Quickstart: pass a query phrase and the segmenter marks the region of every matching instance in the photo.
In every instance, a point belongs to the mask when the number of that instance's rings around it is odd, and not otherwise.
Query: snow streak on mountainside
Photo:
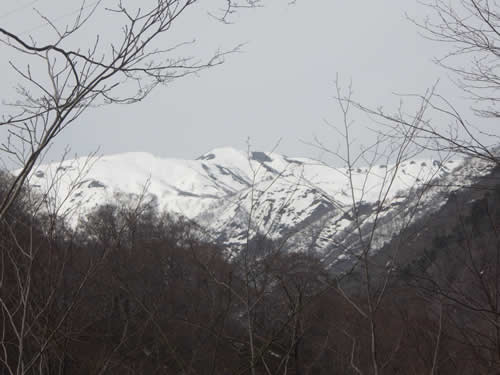
[[[185,216],[210,230],[222,244],[238,247],[245,243],[248,237],[260,233],[274,239],[292,239],[294,250],[310,250],[324,254],[334,261],[349,258],[355,242],[353,232],[361,226],[366,233],[375,221],[385,223],[378,226],[376,242],[380,246],[406,223],[409,217],[421,216],[426,212],[438,209],[446,194],[459,181],[464,185],[471,183],[473,177],[487,174],[491,167],[486,162],[475,160],[458,161],[406,160],[396,165],[375,165],[369,168],[332,168],[318,161],[302,158],[291,158],[275,153],[254,152],[248,153],[229,148],[219,148],[205,154],[196,160],[162,159],[147,153],[129,153],[88,159],[82,158],[41,166],[31,176],[30,185],[48,196],[53,208],[66,217],[71,225],[76,226],[80,218],[99,205],[146,195],[156,201],[159,209]]]

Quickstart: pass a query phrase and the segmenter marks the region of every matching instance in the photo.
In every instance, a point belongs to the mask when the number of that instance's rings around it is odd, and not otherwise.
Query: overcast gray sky
[[[398,100],[392,93],[422,92],[444,74],[430,60],[443,51],[442,47],[420,37],[415,26],[407,20],[405,14],[421,20],[427,11],[413,0],[387,0],[383,1],[361,0],[298,0],[295,5],[289,5],[287,0],[269,0],[265,7],[240,13],[231,25],[224,25],[208,16],[204,7],[200,6],[187,13],[175,31],[175,40],[197,39],[198,45],[194,51],[203,54],[220,48],[224,49],[245,42],[242,53],[229,56],[222,66],[159,88],[142,103],[124,106],[114,106],[90,110],[60,136],[49,154],[49,158],[58,158],[66,145],[71,145],[72,153],[87,154],[99,147],[102,154],[136,151],[147,151],[162,157],[194,158],[210,149],[221,146],[245,148],[248,136],[254,149],[269,150],[281,138],[279,152],[295,156],[317,156],[318,151],[305,144],[317,136],[329,143],[335,143],[335,134],[325,129],[324,120],[337,121],[339,113],[334,101],[336,74],[345,83],[352,79],[356,99],[371,105],[394,106]],[[39,18],[34,17],[34,5],[63,24],[68,21],[67,14],[78,7],[79,1],[55,0],[21,1],[3,0],[0,9],[0,22],[6,28],[19,32],[30,32],[34,37],[48,32]],[[8,87],[15,82],[13,77],[3,74],[0,83],[2,100],[8,99],[12,92]],[[445,79],[440,85],[444,93],[453,97],[458,95]],[[2,58],[0,66],[6,73],[6,59]],[[105,32],[113,27],[113,23],[103,25]]]

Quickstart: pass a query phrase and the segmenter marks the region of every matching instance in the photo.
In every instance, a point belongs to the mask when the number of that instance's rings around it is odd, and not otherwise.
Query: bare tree
[[[418,130],[418,136],[414,137],[414,143],[424,149],[436,153],[447,151],[480,158],[498,165],[498,154],[495,150],[499,142],[499,134],[495,126],[489,124],[500,116],[498,89],[500,85],[500,73],[498,67],[500,55],[498,46],[500,42],[500,6],[497,1],[485,0],[461,0],[450,2],[439,0],[425,0],[420,3],[430,11],[425,20],[411,19],[424,37],[441,45],[446,52],[441,56],[436,57],[435,61],[445,73],[449,73],[460,93],[470,101],[471,113],[454,102],[454,98],[446,97],[439,93],[437,83],[423,94],[412,94],[402,95],[402,100],[407,102],[405,107],[393,112],[382,108],[371,108],[353,100],[351,104],[369,115],[380,125],[381,133],[395,132],[402,134],[410,129]],[[417,101],[417,109],[408,109],[408,103],[414,103],[413,99]]]
[[[341,209],[351,222],[342,241],[333,249],[336,255],[342,253],[351,259],[352,266],[337,277],[334,289],[345,301],[357,318],[354,329],[346,325],[336,328],[350,340],[351,351],[349,360],[351,371],[359,374],[368,373],[377,374],[384,373],[401,349],[404,331],[399,332],[388,345],[388,333],[383,331],[386,326],[385,315],[394,313],[388,289],[397,282],[396,267],[407,240],[404,233],[415,224],[420,215],[421,204],[427,197],[450,155],[449,151],[442,151],[439,159],[431,169],[424,163],[417,165],[422,170],[412,177],[414,182],[403,204],[397,209],[392,198],[397,197],[398,180],[404,172],[405,166],[415,164],[414,158],[418,157],[426,144],[419,144],[419,138],[422,133],[421,127],[428,104],[425,100],[421,102],[419,110],[412,120],[412,126],[379,130],[374,126],[368,130],[373,132],[374,141],[368,146],[361,146],[355,136],[361,129],[352,117],[352,111],[360,107],[352,98],[353,93],[351,85],[344,93],[337,78],[336,97],[341,116],[341,124],[328,124],[340,141],[337,147],[328,146],[325,141],[318,139],[313,145],[342,163],[342,170],[349,187],[348,195],[350,203]],[[352,275],[358,275],[356,291],[352,291]],[[390,243],[383,256],[379,252],[385,243]],[[344,286],[351,283],[349,290]]]
[[[184,12],[200,1],[196,0],[160,0],[147,2],[139,7],[120,0],[114,7],[105,8],[100,0],[90,8],[84,0],[73,22],[62,29],[48,16],[40,14],[41,18],[50,28],[54,36],[51,43],[39,43],[36,37],[25,38],[0,26],[1,42],[15,54],[23,58],[24,64],[10,62],[11,72],[21,79],[17,89],[18,98],[9,101],[11,112],[3,115],[0,126],[8,136],[1,144],[1,151],[15,161],[21,169],[0,202],[0,219],[4,218],[7,211],[16,198],[31,171],[60,132],[76,120],[91,106],[114,104],[130,104],[143,100],[155,87],[217,65],[221,64],[225,55],[232,51],[218,51],[206,59],[182,56],[182,49],[188,42],[166,45],[165,39]],[[74,37],[89,32],[86,28],[94,18],[103,13],[121,23],[120,33],[116,40],[103,41],[104,37],[98,34],[88,38],[90,45],[87,50],[71,44]],[[256,6],[256,1],[246,0],[237,2],[230,0],[221,2],[214,14],[225,22],[237,8]]]
[[[338,95],[340,107],[344,118],[344,126],[340,135],[345,141],[344,153],[334,151],[348,167],[348,178],[352,181],[353,164],[360,158],[351,156],[355,143],[349,138],[351,124],[347,116],[350,109],[357,109],[368,115],[377,138],[375,150],[384,157],[390,153],[380,151],[383,144],[392,144],[392,158],[398,166],[406,154],[430,151],[444,161],[451,155],[456,153],[486,161],[487,168],[498,165],[498,132],[484,130],[478,122],[499,117],[498,104],[499,73],[498,68],[500,33],[500,8],[497,2],[485,0],[462,0],[454,2],[436,0],[423,3],[433,13],[422,22],[413,21],[427,38],[451,46],[450,52],[435,61],[455,77],[456,85],[472,100],[473,118],[458,109],[451,99],[438,94],[436,85],[423,94],[402,96],[405,101],[416,105],[416,109],[410,112],[402,106],[393,112],[378,108],[371,108],[352,99],[351,95]],[[496,302],[498,298],[498,247],[487,242],[496,236],[497,228],[491,202],[482,213],[473,219],[464,206],[454,213],[461,223],[455,235],[442,238],[450,241],[448,256],[436,261],[426,253],[420,262],[424,265],[424,276],[411,275],[413,287],[428,294],[419,294],[419,303],[427,304],[431,311],[431,328],[426,330],[435,344],[426,359],[431,365],[425,370],[431,373],[447,371],[445,367],[488,374],[498,367],[498,311]],[[381,336],[379,311],[387,297],[388,282],[395,277],[392,267],[385,271],[381,270],[369,255],[379,224],[376,218],[369,230],[363,232],[358,224],[361,249],[358,266],[363,270],[364,300],[359,301],[339,288],[346,299],[369,324],[371,373],[380,373],[386,363],[381,354],[381,342],[388,338]],[[351,367],[355,373],[364,373],[364,366],[356,361],[362,341],[351,332],[345,330],[352,343]],[[387,185],[381,189],[381,203],[391,184],[391,175],[387,175]],[[401,247],[401,238],[396,238],[394,245],[396,257]],[[357,202],[353,189],[353,212],[355,218]],[[464,186],[458,179],[448,189]],[[479,234],[471,228],[482,227],[487,234]],[[380,205],[376,217],[383,217],[383,209]],[[469,215],[467,225],[463,224],[463,215]],[[333,152],[320,142],[320,147],[327,152]],[[366,154],[366,149],[359,154],[362,159]],[[441,363],[441,358],[447,358],[446,365]],[[485,187],[477,186],[477,190],[485,191]],[[421,239],[419,247],[427,246]],[[397,341],[394,350],[401,348]],[[389,350],[388,360],[394,356]],[[489,185],[486,190],[495,188]]]

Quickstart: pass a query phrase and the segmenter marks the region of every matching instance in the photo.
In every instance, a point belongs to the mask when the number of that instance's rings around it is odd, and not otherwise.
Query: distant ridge
[[[426,188],[425,195],[419,199],[419,216],[440,208],[450,190],[457,189],[457,179],[461,185],[468,185],[478,176],[487,174],[492,166],[483,161],[474,159],[441,161],[433,160],[407,160],[398,165],[379,165],[356,168],[350,171],[353,181],[353,190],[347,177],[350,172],[345,168],[333,168],[313,159],[288,157],[281,154],[257,151],[249,153],[228,147],[211,150],[194,160],[161,158],[142,152],[125,153],[94,158],[82,158],[44,165],[35,170],[30,177],[30,185],[39,192],[46,193],[72,226],[76,227],[80,219],[100,205],[115,202],[120,197],[130,199],[143,195],[153,198],[159,209],[189,218],[212,232],[219,243],[228,246],[237,247],[246,243],[248,232],[252,238],[259,233],[271,239],[293,239],[294,251],[311,251],[327,255],[334,262],[349,259],[354,251],[352,235],[355,223],[352,213],[354,191],[358,214],[362,216],[364,227],[368,228],[373,219],[370,215],[377,213],[377,219],[392,224],[380,229],[376,243],[380,246],[398,230],[398,223],[412,206],[411,195],[420,189]],[[381,188],[388,189],[388,176],[394,175],[381,213],[379,205]]]

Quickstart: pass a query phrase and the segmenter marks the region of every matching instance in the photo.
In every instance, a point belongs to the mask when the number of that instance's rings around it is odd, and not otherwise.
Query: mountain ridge
[[[213,149],[194,160],[157,157],[149,153],[138,152],[69,160],[40,166],[31,174],[29,183],[75,228],[79,221],[100,205],[146,196],[160,209],[193,220],[213,234],[217,242],[228,247],[240,247],[259,234],[274,239],[283,239],[293,242],[295,251],[314,251],[337,262],[348,260],[356,251],[354,228],[368,231],[374,220],[385,223],[375,239],[375,248],[381,247],[386,240],[399,231],[405,215],[415,215],[410,210],[416,210],[419,217],[440,207],[449,192],[458,189],[457,178],[461,180],[460,185],[471,184],[476,177],[489,173],[493,164],[477,159],[450,160],[414,159],[401,161],[396,164],[379,164],[348,169],[331,167],[317,160],[290,157],[273,152],[246,152],[227,147]],[[412,196],[420,196],[415,207]]]

